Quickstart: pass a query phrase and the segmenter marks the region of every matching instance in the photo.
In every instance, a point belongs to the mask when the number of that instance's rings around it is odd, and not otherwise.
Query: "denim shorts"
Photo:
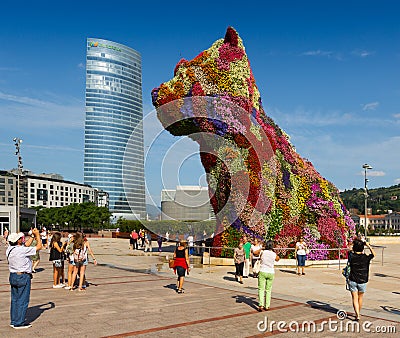
[[[70,263],[74,266],[78,266],[78,267],[83,265],[86,266],[88,265],[88,260],[87,260],[77,263],[73,261],[70,261]]]
[[[297,255],[297,258],[298,266],[305,266],[306,256],[307,255]]]
[[[363,283],[359,284],[353,281],[349,280],[347,281],[348,285],[348,288],[350,292],[361,292],[365,293],[366,289],[367,283]]]

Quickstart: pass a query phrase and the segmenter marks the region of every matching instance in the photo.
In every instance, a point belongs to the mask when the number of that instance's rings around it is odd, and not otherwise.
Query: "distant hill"
[[[157,217],[161,214],[161,210],[160,208],[150,204],[146,204],[146,210],[148,215],[150,219],[155,220],[159,218]]]
[[[372,214],[383,214],[387,213],[387,210],[397,211],[400,212],[400,184],[385,188],[368,189],[368,208],[372,208]],[[340,195],[347,209],[355,208],[358,209],[360,214],[364,214],[364,189],[358,189],[354,188],[351,190],[346,190],[340,193]]]

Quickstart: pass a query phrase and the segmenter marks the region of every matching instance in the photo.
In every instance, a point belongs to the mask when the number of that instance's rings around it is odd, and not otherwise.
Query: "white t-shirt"
[[[297,242],[296,245],[297,251],[297,255],[306,255],[306,250],[307,246],[306,243],[302,242],[304,243]]]
[[[194,244],[194,239],[192,235],[191,235],[187,237],[188,244],[189,246],[193,246]]]
[[[29,257],[36,254],[36,247],[27,247],[24,245],[17,245],[15,246],[8,246],[6,252],[6,256],[8,257],[9,265],[9,271],[12,273],[19,272],[23,272],[32,273],[32,261]]]
[[[260,263],[261,263],[260,268],[260,272],[273,273],[274,273],[274,267],[276,255],[276,253],[270,250],[263,250],[261,254],[261,258]]]
[[[256,245],[252,244],[251,247],[251,251],[253,254],[253,259],[257,259],[261,257],[260,256],[261,252],[257,255],[254,254],[255,251],[258,251],[262,249],[261,245],[259,244]]]

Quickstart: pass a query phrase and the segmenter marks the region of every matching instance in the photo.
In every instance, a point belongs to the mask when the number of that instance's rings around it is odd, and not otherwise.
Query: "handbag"
[[[60,259],[58,260],[53,260],[53,263],[56,268],[61,268],[62,266],[62,260]]]
[[[257,274],[261,271],[260,270],[261,263],[259,258],[254,264],[253,269],[252,268],[253,273]]]
[[[169,259],[169,268],[174,268],[175,266],[175,259]]]

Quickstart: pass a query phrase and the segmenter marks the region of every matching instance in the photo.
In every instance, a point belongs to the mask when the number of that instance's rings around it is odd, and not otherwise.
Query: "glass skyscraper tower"
[[[143,131],[141,122],[143,117],[142,106],[141,57],[138,52],[126,46],[111,41],[89,37],[87,42],[86,77],[86,109],[85,132],[84,169],[84,183],[103,190],[109,194],[109,207],[114,216],[122,216],[128,219],[135,218],[144,218],[146,214],[145,199]],[[134,147],[131,146],[125,151],[128,140],[134,143]]]

